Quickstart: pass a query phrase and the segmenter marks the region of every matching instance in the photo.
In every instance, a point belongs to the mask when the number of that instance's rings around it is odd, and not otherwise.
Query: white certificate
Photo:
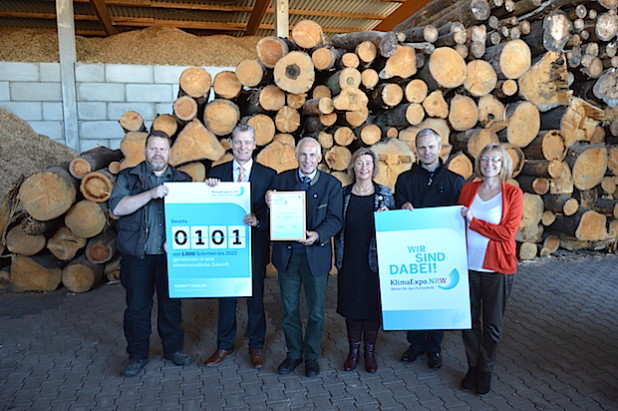
[[[270,233],[271,241],[289,241],[304,240],[306,237],[306,204],[305,191],[273,191],[271,196],[270,215]]]

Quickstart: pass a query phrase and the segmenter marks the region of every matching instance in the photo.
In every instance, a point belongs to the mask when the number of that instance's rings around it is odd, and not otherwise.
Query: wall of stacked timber
[[[397,177],[415,161],[414,142],[418,130],[429,126],[441,133],[444,148],[441,154],[447,168],[471,178],[473,159],[488,142],[504,142],[516,166],[513,183],[524,189],[524,215],[517,238],[521,260],[550,254],[560,247],[569,249],[592,248],[614,250],[618,231],[616,179],[618,169],[617,114],[616,3],[608,1],[464,0],[438,10],[425,9],[389,33],[365,32],[334,36],[327,41],[318,25],[309,20],[296,24],[290,39],[267,37],[256,45],[258,59],[241,61],[235,68],[214,75],[201,67],[188,67],[178,77],[178,94],[169,113],[154,117],[151,126],[173,135],[172,162],[201,182],[211,166],[231,159],[226,138],[239,121],[255,126],[259,151],[256,160],[280,171],[297,166],[293,156],[295,142],[302,136],[313,136],[321,143],[325,158],[320,167],[338,177],[344,184],[350,181],[344,172],[355,148],[371,145],[380,158],[378,181],[392,187]],[[118,171],[141,162],[146,134],[144,116],[131,109],[118,118],[124,134],[119,151],[104,147],[88,151],[72,162],[35,174],[16,184],[4,203],[0,229],[6,228],[6,251],[12,254],[9,278],[15,289],[55,288],[62,282],[69,290],[85,291],[102,277],[115,278],[119,261],[114,246],[113,219],[105,206]]]

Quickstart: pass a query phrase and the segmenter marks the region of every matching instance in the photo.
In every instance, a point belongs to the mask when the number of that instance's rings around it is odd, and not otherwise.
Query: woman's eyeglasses
[[[498,163],[502,161],[503,160],[499,157],[485,157],[485,156],[481,158],[481,162],[487,163],[491,161],[493,163]]]

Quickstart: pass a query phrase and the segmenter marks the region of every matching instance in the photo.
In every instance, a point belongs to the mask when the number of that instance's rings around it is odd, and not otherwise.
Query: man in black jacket
[[[395,201],[397,208],[412,210],[416,208],[456,205],[465,180],[459,175],[444,167],[439,156],[442,146],[439,134],[432,129],[426,128],[419,131],[416,137],[416,153],[420,164],[414,164],[412,169],[399,175],[395,187]],[[442,366],[441,351],[441,344],[444,334],[442,330],[409,330],[407,334],[407,339],[410,345],[400,359],[404,362],[412,362],[421,354],[426,353],[428,358],[428,367],[436,369]]]
[[[249,340],[249,354],[253,368],[263,368],[264,360],[262,350],[264,346],[266,327],[263,299],[265,268],[269,260],[268,214],[265,202],[265,193],[272,186],[272,182],[276,172],[270,168],[253,161],[252,154],[256,147],[255,130],[249,125],[241,124],[232,131],[231,145],[234,159],[224,164],[214,167],[210,172],[207,184],[214,186],[221,181],[230,182],[251,182],[251,212],[245,216],[244,223],[251,226],[252,288],[252,296],[246,300],[248,317],[246,335]],[[236,298],[219,298],[217,338],[217,350],[205,361],[205,366],[216,366],[233,353],[236,334]]]
[[[299,141],[296,150],[296,157],[300,168],[283,172],[275,177],[273,188],[277,190],[306,191],[306,235],[304,239],[296,242],[284,241],[273,241],[272,262],[277,269],[283,309],[283,327],[288,351],[286,359],[278,366],[278,374],[290,374],[305,358],[305,375],[309,377],[317,376],[320,371],[318,361],[324,324],[324,307],[329,271],[332,265],[331,238],[339,232],[343,224],[342,209],[343,204],[341,183],[333,176],[316,168],[322,158],[320,145],[316,139],[305,137]],[[300,317],[300,289],[304,287],[308,316],[304,334]],[[267,203],[270,204],[270,192],[267,192]]]
[[[170,190],[162,183],[192,181],[188,175],[168,165],[170,154],[170,139],[164,132],[152,131],[147,138],[145,150],[145,161],[130,169],[124,170],[119,174],[109,201],[109,206],[113,214],[120,217],[118,221],[117,247],[122,255],[121,266],[121,282],[126,290],[127,307],[124,314],[124,330],[128,345],[129,361],[124,371],[124,376],[131,377],[140,373],[148,361],[153,295],[156,288],[158,304],[158,329],[162,342],[165,358],[180,366],[189,365],[193,360],[183,351],[184,341],[184,333],[182,325],[181,300],[169,298],[167,263],[164,249],[165,235],[163,198]]]

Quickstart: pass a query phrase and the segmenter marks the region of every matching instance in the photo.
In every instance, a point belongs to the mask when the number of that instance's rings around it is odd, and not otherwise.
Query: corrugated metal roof
[[[270,2],[254,33],[247,33],[247,26],[254,12],[256,13],[261,0],[125,0],[73,0],[77,34],[105,36],[111,34],[106,32],[104,21],[108,18],[110,31],[116,30],[120,32],[159,24],[170,25],[189,30],[196,34],[211,34],[218,32],[239,36],[248,34],[261,36],[274,35],[275,16]],[[289,0],[289,22],[291,27],[302,19],[312,19],[322,26],[326,34],[370,30],[378,25],[385,18],[398,9],[404,0]],[[0,0],[0,29],[29,28],[56,30],[56,6],[54,0]],[[107,16],[102,17],[97,14],[93,5],[94,1],[103,2]],[[430,0],[420,0],[420,3],[426,3]]]

